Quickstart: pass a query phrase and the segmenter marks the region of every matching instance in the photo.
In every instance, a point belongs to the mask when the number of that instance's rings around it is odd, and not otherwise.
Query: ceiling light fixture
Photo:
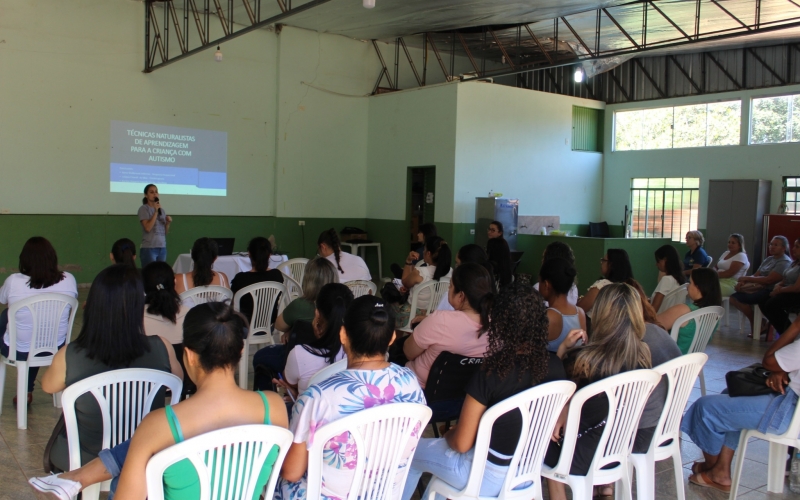
[[[220,46],[217,46],[217,48],[214,54],[214,60],[217,62],[222,62],[223,58],[223,54],[221,50],[220,51]]]
[[[363,0],[363,7],[369,9],[371,9],[375,7],[375,0]]]
[[[581,83],[583,80],[585,75],[584,74],[584,70],[581,68],[583,67],[579,67],[575,70],[574,75],[574,81],[577,83]]]

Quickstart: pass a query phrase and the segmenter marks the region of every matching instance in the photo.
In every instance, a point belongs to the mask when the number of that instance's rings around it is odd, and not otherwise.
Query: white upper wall
[[[606,109],[605,122],[603,198],[603,217],[611,224],[619,224],[624,213],[624,205],[630,205],[631,179],[637,177],[700,177],[699,228],[706,229],[709,179],[763,179],[772,181],[770,211],[775,213],[781,200],[782,176],[800,175],[798,168],[798,155],[800,151],[800,143],[783,144],[748,145],[751,98],[780,95],[800,92],[800,85],[784,87],[754,90],[626,104],[609,105]],[[640,151],[613,151],[613,116],[615,111],[733,100],[742,99],[742,131],[739,146],[727,146]]]
[[[602,153],[576,152],[571,150],[573,105],[601,109],[606,106],[602,102],[479,82],[469,82],[458,85],[458,100],[455,169],[454,223],[474,222],[476,197],[486,197],[490,190],[520,200],[520,215],[559,215],[563,224],[584,224],[600,214],[600,188],[602,181]]]

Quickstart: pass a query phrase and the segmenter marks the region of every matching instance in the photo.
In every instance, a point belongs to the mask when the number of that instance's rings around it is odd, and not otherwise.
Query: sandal
[[[695,462],[694,462],[691,468],[692,474],[696,475],[706,471],[705,467],[707,462],[703,461],[697,461]]]
[[[709,476],[704,471],[699,474],[694,474],[689,477],[689,482],[696,485],[703,487],[711,488],[726,493],[730,493],[731,485],[722,485],[711,480]]]

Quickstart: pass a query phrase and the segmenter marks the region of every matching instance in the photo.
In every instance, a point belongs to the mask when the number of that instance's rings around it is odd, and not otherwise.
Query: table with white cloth
[[[231,281],[237,273],[250,271],[252,267],[250,259],[247,253],[223,256],[219,256],[212,266],[214,270],[225,274]],[[173,270],[176,274],[187,273],[193,271],[193,262],[189,253],[184,254],[180,254],[173,265]],[[274,254],[270,256],[270,269],[275,268],[283,262],[288,261],[288,256]]]

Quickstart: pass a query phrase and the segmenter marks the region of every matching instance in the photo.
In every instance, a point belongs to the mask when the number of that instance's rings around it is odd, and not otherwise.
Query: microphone
[[[160,208],[158,208],[158,214],[159,216],[162,215],[162,209]],[[160,198],[156,197],[155,196],[154,201],[158,203]]]

